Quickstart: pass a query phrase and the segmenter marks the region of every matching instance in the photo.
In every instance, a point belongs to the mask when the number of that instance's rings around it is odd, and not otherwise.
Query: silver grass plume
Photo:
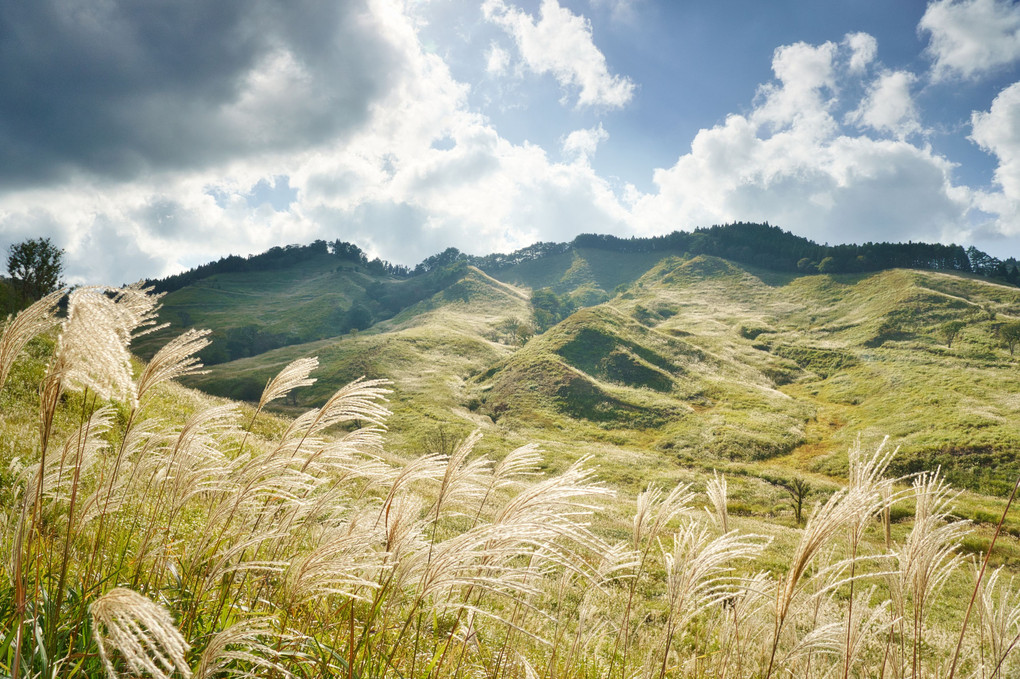
[[[237,623],[215,635],[204,650],[194,675],[195,679],[210,679],[217,676],[227,676],[242,679],[255,679],[262,676],[274,676],[289,678],[294,676],[279,660],[279,652],[265,643],[263,639],[275,635],[273,618],[247,620]]]
[[[587,516],[599,507],[592,502],[598,498],[612,497],[615,493],[593,480],[593,471],[583,468],[588,459],[582,459],[577,461],[561,474],[529,486],[506,503],[497,514],[492,523],[498,524],[539,523],[552,516]]]
[[[490,475],[481,498],[478,503],[474,519],[476,523],[480,519],[485,508],[492,495],[498,491],[508,487],[517,481],[517,477],[528,476],[537,474],[537,467],[541,460],[541,452],[537,444],[532,443],[517,448],[508,453],[495,467]]]
[[[834,492],[824,504],[816,507],[806,524],[788,570],[777,591],[775,623],[771,654],[764,679],[772,676],[781,635],[802,577],[823,546],[842,528],[850,526],[852,539],[863,523],[860,518],[873,516],[883,508],[887,495],[883,493],[880,478],[893,454],[884,451],[884,444],[867,460],[859,455],[859,447],[851,451],[850,462],[851,483],[849,488]]]
[[[760,649],[769,626],[765,618],[775,592],[775,584],[770,575],[764,572],[758,572],[740,581],[736,595],[729,599],[729,605],[719,609],[720,620],[719,625],[720,634],[719,643],[724,652],[718,676],[725,677],[729,675],[729,667],[736,665],[735,676],[743,676],[742,668],[745,661],[754,656],[754,650]]]
[[[80,288],[70,293],[67,317],[63,323],[54,362],[54,372],[60,374],[62,385],[75,389],[90,389],[103,398],[127,401],[133,406],[137,405],[137,395],[133,379],[129,345],[136,331],[153,325],[158,297],[146,294],[147,290],[136,285],[120,290],[111,297],[107,288],[97,287]]]
[[[578,555],[569,550],[568,544],[576,545],[601,557],[610,547],[588,529],[587,522],[592,513],[600,508],[594,501],[615,496],[614,492],[594,481],[592,472],[584,468],[586,459],[582,458],[558,476],[533,484],[511,499],[498,511],[493,519],[493,524],[515,526],[529,529],[536,545],[546,545],[549,550],[557,550],[557,555],[565,565],[585,562]]]
[[[777,603],[777,618],[781,622],[786,616],[800,580],[809,565],[822,547],[842,526],[859,526],[862,517],[872,516],[882,509],[886,500],[882,490],[882,476],[893,454],[885,451],[884,442],[873,455],[866,459],[861,456],[859,447],[851,450],[850,465],[850,486],[833,494],[824,504],[817,507],[807,521],[793,558]]]
[[[3,387],[16,357],[32,338],[48,331],[59,324],[55,314],[58,302],[66,293],[66,289],[61,289],[42,298],[13,317],[9,317],[0,336],[0,390]]]
[[[579,653],[598,649],[612,638],[610,633],[611,621],[599,615],[607,610],[599,606],[595,600],[598,595],[608,594],[607,586],[620,580],[631,577],[638,563],[638,556],[627,543],[621,542],[611,546],[603,556],[595,573],[595,579],[589,587],[584,588],[580,604],[577,610],[577,620],[575,636],[568,658],[576,658]]]
[[[1015,577],[1009,576],[1008,581],[1003,579],[1003,567],[999,567],[987,578],[981,584],[978,601],[982,625],[988,640],[990,655],[990,664],[993,669],[991,677],[1014,676],[1008,672],[1002,672],[1003,667],[1008,670],[1007,657],[1015,648],[1020,638],[1020,592],[1015,586]]]
[[[98,437],[111,427],[113,411],[109,406],[97,410],[86,423],[69,435],[61,449],[60,455],[47,455],[45,462],[45,466],[41,471],[44,497],[58,501],[67,501],[74,468],[80,465],[80,472],[88,472],[97,460],[98,452],[108,446],[108,442]],[[35,497],[40,481],[40,465],[33,465],[23,469],[26,485],[26,497]]]
[[[317,379],[308,377],[318,366],[319,362],[317,357],[306,357],[294,361],[288,365],[276,376],[268,381],[256,409],[261,410],[269,403],[285,396],[293,389],[314,384]]]
[[[531,664],[523,654],[517,652],[517,659],[524,671],[524,675],[525,679],[540,679],[539,675]]]
[[[969,522],[953,520],[951,506],[960,493],[952,491],[941,476],[939,471],[921,474],[913,483],[916,503],[914,524],[904,543],[893,550],[900,568],[899,579],[891,589],[897,614],[911,622],[913,634],[912,662],[915,672],[919,670],[922,660],[920,652],[925,619],[930,610],[930,603],[963,560],[956,550],[969,529]],[[907,594],[912,608],[909,617],[905,609]]]
[[[377,457],[383,450],[382,430],[375,427],[363,427],[326,443],[317,451],[314,459],[309,459],[315,468],[314,473],[332,477],[332,482],[335,487],[343,483],[358,480],[365,481],[367,488],[392,478],[392,469]]]
[[[235,475],[240,492],[236,497],[235,505],[250,504],[260,499],[264,502],[270,499],[283,500],[294,500],[303,496],[318,486],[319,481],[301,468],[308,458],[297,458],[301,444],[301,440],[287,439],[268,452],[252,456],[243,462],[242,466]],[[318,438],[305,440],[313,442],[310,448],[315,449],[322,445]]]
[[[787,668],[797,660],[819,654],[834,656],[840,655],[844,649],[845,621],[834,621],[824,624],[816,625],[796,642],[785,655],[782,665]],[[790,672],[791,676],[797,676],[795,672]]]
[[[870,489],[874,488],[882,483],[889,464],[898,451],[898,447],[890,452],[885,449],[890,437],[886,435],[874,453],[870,456],[866,456],[863,452],[859,436],[848,452],[849,478],[848,487],[852,490],[863,488]]]
[[[148,419],[135,423],[126,433],[122,444],[126,468],[124,473],[118,475],[113,484],[99,483],[83,507],[83,524],[98,518],[104,513],[117,513],[130,500],[133,494],[142,495],[144,489],[134,487],[145,467],[147,460],[157,459],[159,454],[158,447],[165,443],[165,438],[158,433],[163,423],[156,419]],[[134,497],[140,505],[145,501],[145,497]]]
[[[367,380],[359,378],[334,393],[321,408],[309,410],[294,420],[283,437],[304,439],[316,435],[329,427],[340,423],[363,420],[381,428],[385,428],[385,420],[392,413],[380,403],[391,392],[386,386],[392,383],[384,379]]]
[[[515,477],[534,475],[538,473],[537,467],[541,460],[541,451],[538,444],[530,443],[513,450],[504,457],[493,469],[494,488],[502,488],[514,481]]]
[[[280,452],[290,451],[288,459],[297,471],[328,481],[330,489],[334,492],[344,485],[356,480],[366,481],[370,485],[392,478],[392,469],[380,461],[376,455],[383,452],[382,430],[374,425],[357,429],[338,438],[324,441],[317,438],[305,439],[303,443],[294,439],[284,440]]]
[[[158,679],[170,679],[175,671],[187,679],[193,675],[184,657],[191,648],[175,625],[168,610],[139,594],[127,588],[114,588],[89,605],[94,637],[109,678],[115,679],[119,677],[111,657],[111,647],[117,650],[132,673],[136,675],[146,673]]]
[[[635,513],[632,521],[631,548],[639,557],[634,575],[629,584],[627,602],[624,608],[622,623],[619,627],[613,652],[615,664],[616,651],[623,645],[622,664],[626,665],[631,643],[631,615],[638,582],[645,572],[645,563],[659,535],[669,523],[689,510],[691,502],[695,496],[689,484],[677,484],[664,499],[661,489],[656,486],[650,486],[636,496]],[[653,654],[648,654],[647,677],[653,672]],[[613,663],[608,670],[612,674]]]
[[[938,472],[921,474],[914,482],[916,505],[914,524],[904,544],[898,547],[894,552],[900,564],[903,579],[914,598],[914,605],[922,612],[926,603],[941,587],[962,559],[956,550],[969,529],[969,522],[952,520],[952,506],[959,493],[952,490]]]
[[[186,375],[201,374],[202,363],[196,354],[210,344],[208,337],[211,331],[190,329],[167,343],[155,354],[143,371],[138,381],[137,390],[137,397],[140,401],[147,392],[157,385]]]
[[[482,479],[492,463],[483,458],[467,463],[467,458],[482,436],[481,430],[476,430],[462,441],[453,454],[449,456],[436,498],[430,511],[437,522],[446,505],[468,502],[472,500],[477,501],[486,495]]]
[[[855,609],[867,612],[865,616],[851,618],[849,631],[846,636],[851,641],[845,651],[848,657],[847,665],[852,668],[863,658],[869,642],[881,640],[896,621],[890,610],[891,601],[887,599],[876,606],[869,608],[869,602],[873,600],[876,587],[872,586],[866,591],[854,596],[857,600]]]
[[[423,506],[421,499],[411,494],[403,494],[396,497],[391,503],[388,518],[385,525],[383,550],[386,565],[393,569],[392,583],[399,588],[415,574],[415,567],[420,566],[412,556],[426,547],[422,531],[423,525],[420,519]]]
[[[416,482],[427,480],[435,480],[441,477],[445,469],[444,456],[437,454],[429,454],[415,458],[398,471],[392,483],[380,511],[379,518],[388,531],[390,511],[395,499],[409,486]]]
[[[331,595],[368,600],[360,591],[364,588],[373,589],[379,585],[370,578],[380,566],[385,554],[374,548],[379,542],[377,533],[360,530],[355,527],[344,526],[327,534],[317,547],[302,557],[292,562],[285,575],[284,587],[291,605],[301,604]]]
[[[689,484],[678,484],[663,499],[661,489],[652,485],[637,496],[632,536],[634,550],[640,550],[642,542],[646,544],[646,550],[668,524],[689,510],[691,501],[696,497]]]
[[[663,553],[665,567],[669,613],[668,634],[680,630],[696,615],[710,605],[730,599],[740,592],[740,581],[732,577],[736,561],[756,558],[770,542],[770,538],[758,535],[741,535],[734,531],[711,539],[708,530],[700,527],[693,521],[687,521],[673,537],[673,549]]]
[[[780,622],[785,619],[801,579],[811,562],[830,538],[842,527],[862,513],[868,511],[868,507],[863,501],[862,496],[848,494],[846,490],[841,490],[832,494],[824,504],[817,507],[808,520],[806,524],[780,591],[777,603],[777,618]]]
[[[494,592],[511,592],[518,595],[533,595],[538,592],[523,576],[525,567],[513,565],[522,555],[549,547],[549,536],[536,536],[535,526],[485,524],[430,546],[430,550],[419,550],[405,558],[414,561],[413,570],[422,573],[415,592],[419,602],[432,597],[443,607],[457,589],[468,587]],[[552,557],[552,552],[542,556]]]
[[[231,464],[222,453],[216,437],[231,432],[236,416],[236,405],[226,404],[196,412],[185,423],[177,437],[170,442],[164,451],[146,462],[150,476],[149,482],[159,493],[159,506],[168,508],[173,517],[191,498],[201,493],[235,491],[236,485],[231,477]]]
[[[729,533],[728,518],[727,495],[727,483],[724,475],[720,475],[713,469],[713,478],[707,482],[706,491],[709,500],[712,504],[715,511],[715,518],[722,532]]]
[[[113,300],[120,320],[120,324],[128,333],[127,343],[136,338],[167,327],[168,323],[158,325],[156,320],[161,306],[160,301],[166,293],[153,293],[153,286],[146,286],[143,280],[114,290]]]

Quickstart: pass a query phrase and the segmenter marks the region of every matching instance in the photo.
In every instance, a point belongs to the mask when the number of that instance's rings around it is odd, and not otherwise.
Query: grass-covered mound
[[[255,401],[268,380],[287,364],[301,357],[317,356],[320,363],[320,382],[280,404],[284,412],[320,405],[335,389],[363,376],[391,379],[396,385],[391,407],[405,443],[420,444],[442,429],[463,434],[484,423],[486,418],[475,413],[479,400],[469,378],[509,355],[515,349],[500,329],[508,318],[526,318],[530,310],[526,294],[471,267],[465,267],[459,280],[446,289],[366,331],[350,333],[341,337],[276,349],[260,355],[209,367],[207,374],[189,378],[188,383],[212,394]]]
[[[736,385],[729,381],[747,370],[742,366],[735,367],[727,358],[710,354],[676,333],[659,331],[618,310],[613,302],[581,311],[531,341],[504,362],[479,377],[486,390],[484,407],[496,417],[507,417],[513,426],[531,430],[571,428],[586,436],[602,436],[619,441],[649,445],[685,459],[747,459],[768,457],[788,451],[800,440],[796,432],[808,417],[798,404],[773,389],[761,373]]]
[[[1020,421],[1013,373],[1017,364],[1003,340],[1004,328],[1020,319],[1020,290],[973,277],[935,272],[892,270],[875,274],[792,276],[752,270],[707,257],[665,260],[610,304],[663,334],[675,333],[720,363],[719,379],[708,376],[703,391],[713,402],[746,405],[756,420],[789,410],[791,406],[748,403],[750,395],[760,394],[763,381],[795,403],[805,418],[799,436],[806,450],[844,450],[861,431],[873,437],[888,432],[902,445],[894,466],[903,473],[942,467],[954,482],[976,489],[1005,490],[1020,471],[1015,452],[1020,448]],[[780,462],[830,473],[845,473],[838,455],[804,455],[796,453]],[[957,322],[959,331],[947,340],[946,326]],[[813,424],[821,418],[836,425],[820,427]]]

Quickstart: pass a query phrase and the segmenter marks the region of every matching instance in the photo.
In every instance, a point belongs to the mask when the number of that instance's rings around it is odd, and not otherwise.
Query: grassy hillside
[[[721,261],[701,257],[686,261],[668,260],[609,305],[662,333],[681,332],[690,344],[743,370],[742,376],[731,376],[721,381],[730,391],[721,402],[741,401],[737,393],[754,394],[763,383],[795,401],[807,416],[800,426],[806,439],[789,461],[814,470],[840,473],[844,452],[858,434],[870,439],[889,433],[902,448],[898,464],[902,472],[945,467],[955,482],[972,487],[1000,489],[1015,477],[1020,433],[1014,359],[998,338],[1002,325],[1018,320],[1020,290],[974,278],[931,272],[896,270],[866,275],[789,277],[740,268]],[[966,324],[949,347],[941,327],[951,319]],[[756,421],[790,408],[751,406]]]
[[[338,387],[362,376],[392,379],[397,386],[393,395],[394,421],[400,424],[400,434],[409,445],[423,445],[443,436],[460,436],[488,420],[472,411],[477,408],[467,379],[515,351],[500,328],[506,318],[526,318],[530,312],[526,292],[491,278],[477,269],[468,267],[460,279],[432,297],[407,308],[403,312],[364,331],[325,340],[277,349],[254,357],[210,367],[207,374],[191,378],[189,384],[220,395],[251,400],[257,399],[267,380],[288,363],[303,356],[317,356],[320,363],[320,382],[296,395],[289,405],[293,408],[304,408],[319,404]]]
[[[257,334],[261,340],[261,350],[273,345],[291,344],[335,335],[339,332],[344,312],[365,295],[365,288],[377,280],[355,265],[338,263],[335,257],[321,255],[290,269],[257,271],[212,275],[166,295],[163,301],[163,321],[172,324],[170,329],[144,339],[135,350],[148,357],[170,337],[186,327],[213,328],[220,341],[205,353],[206,362],[221,362],[229,357],[228,342],[255,341]]]
[[[660,252],[615,252],[610,250],[584,247],[573,247],[567,252],[523,262],[491,273],[500,279],[521,286],[535,289],[548,287],[558,294],[565,295],[587,290],[611,296],[619,286],[626,286],[640,277],[665,256]]]
[[[944,280],[910,272],[835,280],[771,280],[718,259],[666,260],[613,302],[580,312],[519,349],[486,336],[527,306],[523,293],[470,268],[455,284],[371,331],[316,345],[321,363],[289,362],[295,346],[232,365],[267,384],[257,407],[216,399],[172,382],[194,371],[201,333],[163,347],[147,365],[130,359],[128,339],[153,319],[153,301],[136,291],[75,290],[64,323],[45,304],[4,327],[0,347],[0,671],[10,677],[228,676],[572,679],[649,677],[757,679],[894,676],[920,679],[1015,676],[1020,667],[1012,640],[1020,636],[1020,591],[1006,569],[975,572],[964,556],[988,552],[993,566],[1018,563],[1017,520],[1008,517],[1002,535],[987,525],[1003,509],[1002,499],[955,494],[934,474],[895,479],[887,447],[866,445],[839,456],[851,485],[811,477],[817,508],[797,517],[768,471],[784,457],[734,457],[724,477],[638,443],[661,429],[648,419],[688,408],[748,434],[771,398],[835,409],[846,405],[823,394],[832,380],[866,366],[892,376],[927,346],[925,325],[977,305],[997,323],[1016,301],[981,281]],[[969,362],[1007,363],[979,320],[951,348]],[[481,425],[477,433],[450,441],[420,439],[414,424],[452,417]],[[893,313],[908,303],[922,320],[876,342],[874,310]],[[359,358],[408,384],[365,382],[329,387]],[[507,408],[495,424],[457,404],[477,391],[506,397]],[[261,406],[273,401],[314,404],[291,419],[268,415]],[[548,452],[515,441],[521,431],[546,433]],[[535,378],[544,369],[570,397]],[[810,327],[796,319],[824,307]],[[594,440],[619,430],[620,442]],[[743,393],[748,419],[737,420]],[[390,418],[385,398],[403,412]]]
[[[872,442],[889,433],[903,449],[894,466],[900,473],[943,467],[953,482],[969,488],[1002,490],[1020,469],[1014,456],[1020,440],[1014,359],[1002,342],[1002,327],[1020,319],[1020,290],[968,275],[898,269],[878,273],[798,276],[755,269],[707,256],[684,258],[577,248],[500,271],[501,281],[463,263],[430,273],[435,292],[366,330],[304,342],[217,366],[191,384],[228,397],[254,400],[270,375],[296,357],[318,355],[326,372],[317,387],[283,407],[310,407],[340,385],[361,376],[394,378],[400,386],[394,409],[410,441],[420,442],[441,432],[463,432],[476,425],[556,445],[583,440],[612,448],[618,460],[637,453],[705,467],[727,464],[756,473],[840,476],[845,473],[845,452],[859,435]],[[340,307],[372,287],[371,279],[358,270],[329,270],[327,258],[303,280],[263,282],[259,298],[252,293],[254,274],[233,274],[204,281],[212,291],[204,320],[261,319],[267,329],[286,327],[271,311],[324,318],[312,291],[338,285],[329,300]],[[529,320],[528,290],[512,284],[523,282],[587,300],[590,305],[523,345],[505,329],[508,320]],[[204,291],[188,287],[166,298],[171,315],[185,309],[180,299],[195,299],[195,315]],[[952,320],[962,325],[950,347],[943,327]],[[426,291],[418,277],[390,284]]]
[[[460,280],[468,267],[460,261],[411,278],[393,277],[370,266],[325,254],[310,255],[291,267],[212,274],[171,292],[163,298],[163,319],[170,327],[141,338],[134,350],[140,355],[148,358],[165,342],[186,328],[212,328],[214,342],[202,352],[202,358],[208,365],[260,354],[279,347],[300,344],[367,328],[379,321],[389,319],[401,311],[433,295]]]

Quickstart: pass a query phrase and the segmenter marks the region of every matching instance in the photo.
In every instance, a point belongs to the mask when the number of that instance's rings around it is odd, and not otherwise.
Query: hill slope
[[[329,339],[280,348],[252,357],[213,366],[206,375],[190,379],[189,383],[212,393],[243,399],[257,399],[267,380],[295,358],[317,355],[320,363],[318,383],[295,394],[293,406],[307,407],[319,404],[338,387],[362,376],[391,379],[395,382],[394,417],[405,443],[414,444],[444,428],[464,434],[485,421],[466,407],[473,404],[467,378],[508,356],[515,348],[501,340],[500,322],[509,317],[526,317],[529,311],[526,293],[490,277],[473,267],[465,267],[461,278],[437,294],[414,305],[389,320],[377,324],[369,330]]]
[[[654,258],[645,253],[622,259],[616,273],[596,273],[611,264],[574,251],[560,254],[559,267],[525,277],[527,262],[502,273],[506,280],[529,280],[567,294],[596,289],[606,301],[582,309],[521,346],[504,331],[506,320],[529,318],[528,292],[463,264],[442,269],[442,289],[363,331],[294,345],[217,366],[191,384],[221,395],[255,399],[268,377],[295,357],[317,355],[322,363],[319,384],[296,397],[293,406],[310,406],[343,383],[360,376],[389,377],[398,383],[394,415],[413,442],[443,428],[462,433],[477,425],[554,445],[586,441],[615,449],[619,461],[638,450],[662,462],[840,476],[847,449],[858,435],[870,441],[889,433],[902,447],[898,471],[946,467],[953,482],[975,488],[999,488],[1019,469],[1014,455],[1020,441],[1014,359],[999,339],[1003,326],[1020,318],[1020,290],[963,274],[898,269],[869,274],[799,275],[762,271],[709,256]],[[953,319],[965,325],[949,347],[941,328]],[[604,286],[626,279],[618,294],[610,299]]]

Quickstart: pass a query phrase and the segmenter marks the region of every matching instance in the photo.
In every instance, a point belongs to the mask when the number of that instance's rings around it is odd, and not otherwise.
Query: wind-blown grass
[[[26,454],[0,514],[0,673],[12,677],[99,676],[449,677],[659,677],[947,677],[1006,677],[1017,671],[1013,650],[1020,639],[1020,587],[1002,570],[979,583],[975,624],[967,633],[957,668],[945,640],[960,632],[930,612],[970,576],[958,548],[970,527],[952,516],[954,494],[936,472],[898,485],[885,474],[893,453],[851,451],[849,486],[820,503],[794,541],[784,569],[770,574],[758,565],[770,539],[727,512],[726,479],[715,475],[707,485],[711,514],[697,509],[693,487],[649,488],[637,496],[629,536],[594,528],[596,516],[621,504],[585,458],[554,476],[539,476],[540,451],[528,444],[497,460],[475,453],[481,434],[468,435],[450,454],[391,456],[385,448],[387,382],[359,379],[287,424],[263,414],[264,405],[312,382],[315,360],[300,359],[269,382],[257,406],[246,416],[237,404],[207,402],[177,414],[155,404],[178,390],[171,380],[202,368],[194,356],[208,340],[194,330],[167,344],[136,377],[128,358],[131,339],[153,325],[158,301],[135,287],[115,293],[91,289],[73,294],[33,408],[38,424],[17,447]],[[9,321],[0,340],[5,375],[34,334],[54,331],[53,298]],[[898,542],[889,537],[889,509],[898,502],[916,506],[912,527]]]

